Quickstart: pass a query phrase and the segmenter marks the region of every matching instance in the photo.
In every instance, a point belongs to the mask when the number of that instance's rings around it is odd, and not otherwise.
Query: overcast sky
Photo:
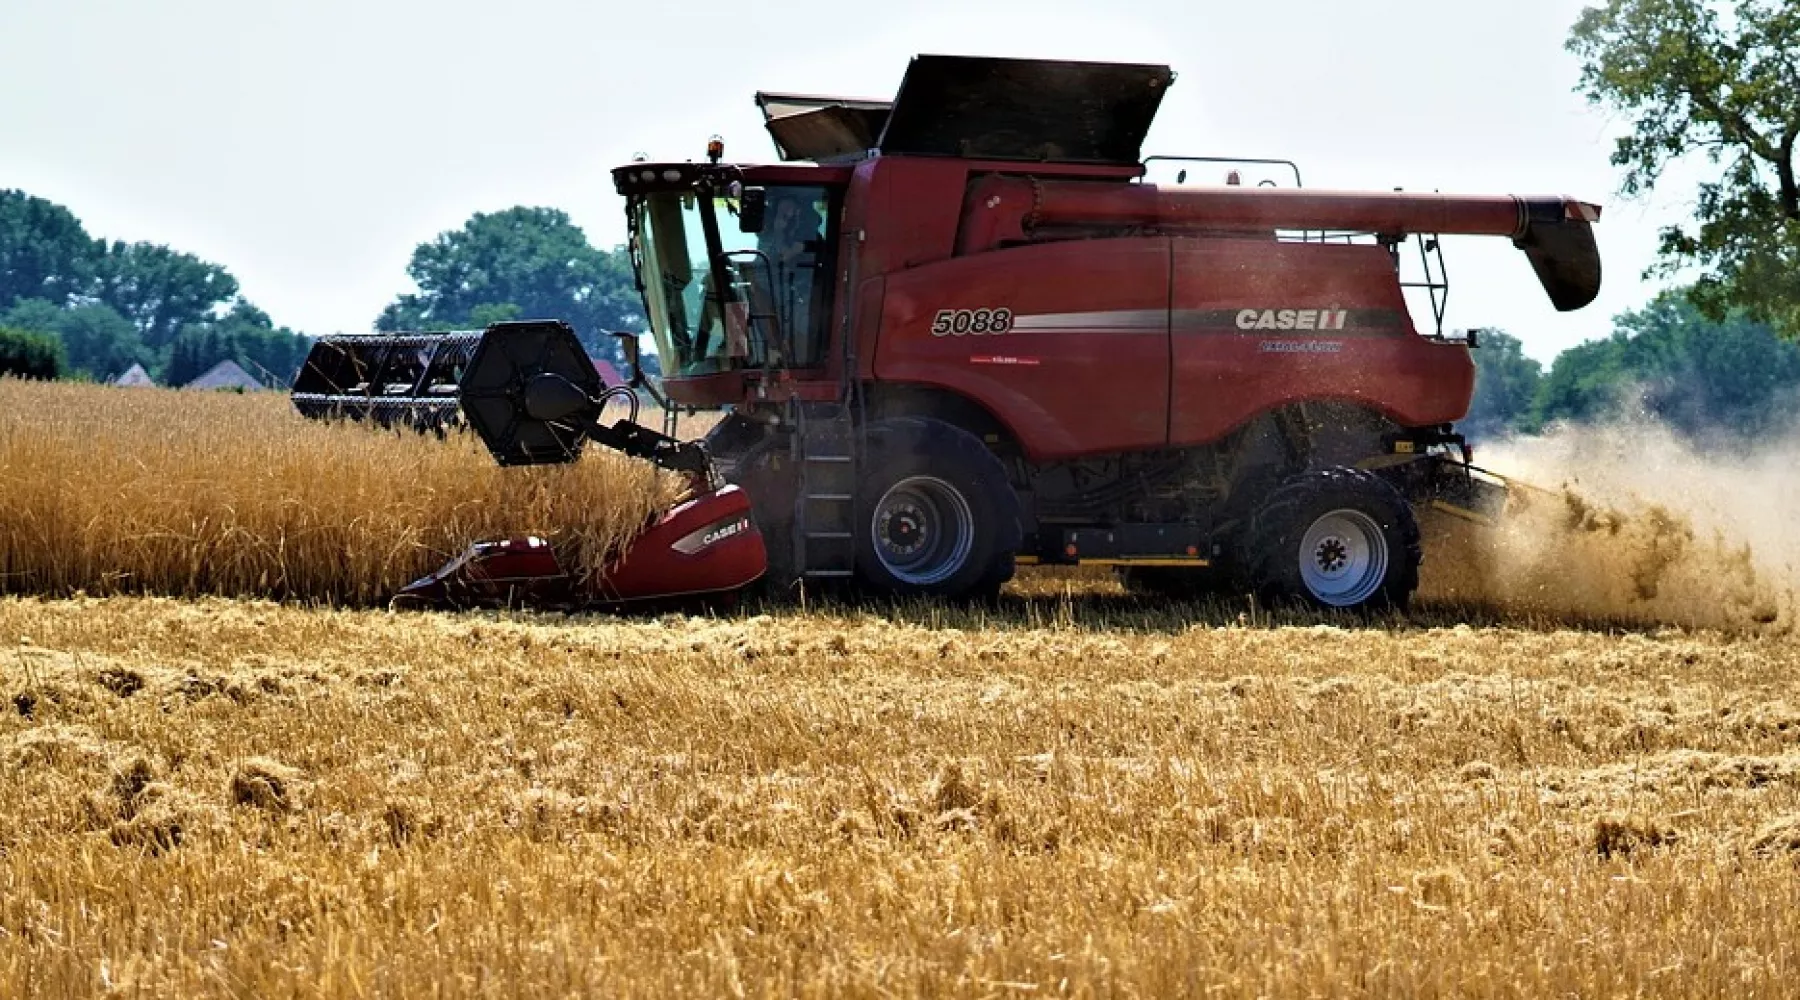
[[[1516,334],[1539,359],[1610,331],[1614,314],[1642,304],[1653,290],[1638,277],[1653,254],[1656,227],[1692,198],[1683,188],[1637,204],[1617,198],[1610,138],[1622,128],[1574,93],[1579,68],[1562,44],[1582,4],[1573,0],[1451,0],[1069,3],[1052,0],[908,0],[904,3],[518,0],[323,0],[286,4],[234,0],[0,0],[0,182],[69,206],[97,237],[161,242],[225,265],[275,321],[311,333],[366,330],[383,305],[411,287],[404,270],[414,246],[480,212],[522,204],[562,207],[603,247],[623,240],[622,206],[607,171],[640,151],[654,158],[700,159],[708,134],[722,134],[729,158],[773,158],[751,95],[758,89],[891,97],[910,55],[923,52],[1166,62],[1179,74],[1146,144],[1146,153],[1276,156],[1299,160],[1308,186],[1575,195],[1606,206],[1598,234],[1607,277],[1598,302],[1579,313],[1558,314],[1543,296],[1524,258],[1503,239],[1448,239],[1450,327],[1497,326]]]

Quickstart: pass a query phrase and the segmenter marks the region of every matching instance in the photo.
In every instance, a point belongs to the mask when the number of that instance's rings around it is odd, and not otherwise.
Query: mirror
[[[739,210],[739,230],[745,233],[759,233],[763,230],[766,205],[766,190],[761,187],[745,187],[742,192]]]
[[[640,363],[640,342],[636,333],[628,331],[615,331],[612,335],[618,339],[621,351],[628,366],[627,384],[634,388],[640,387],[644,384]]]

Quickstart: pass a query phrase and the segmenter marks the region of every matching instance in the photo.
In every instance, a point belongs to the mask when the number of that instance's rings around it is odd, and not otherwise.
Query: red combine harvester
[[[573,460],[588,439],[692,476],[693,499],[657,523],[592,584],[573,588],[550,552],[523,540],[479,546],[408,591],[431,604],[514,598],[581,604],[735,590],[759,579],[772,590],[838,581],[878,593],[990,597],[1024,564],[1110,564],[1135,588],[1168,594],[1226,585],[1329,609],[1404,606],[1419,581],[1421,512],[1490,521],[1505,502],[1507,483],[1476,468],[1455,424],[1469,409],[1474,340],[1443,333],[1442,234],[1511,238],[1559,311],[1585,307],[1600,289],[1595,205],[1562,196],[1482,196],[1317,190],[1295,187],[1148,183],[1151,161],[1269,166],[1283,161],[1140,156],[1141,143],[1174,76],[1167,66],[927,56],[913,59],[893,101],[758,93],[780,163],[727,163],[715,140],[705,162],[633,162],[612,172],[629,224],[631,252],[662,371],[659,390],[631,376],[665,406],[663,430],[598,417],[609,397],[571,329],[555,320],[499,324],[480,332],[335,336],[317,344],[293,391],[300,411],[440,427],[467,419],[503,464]],[[676,439],[676,413],[728,409],[702,441]],[[1407,289],[1429,293],[1435,329],[1415,328]],[[1402,279],[1402,245],[1417,247],[1425,278]],[[615,334],[635,364],[636,336]]]

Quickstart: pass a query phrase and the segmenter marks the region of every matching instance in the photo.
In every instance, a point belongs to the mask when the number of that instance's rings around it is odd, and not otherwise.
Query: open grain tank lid
[[[886,121],[878,146],[880,153],[1120,165],[1138,164],[1144,139],[1174,75],[1167,65],[1081,62],[936,55],[921,55],[912,59]]]
[[[859,157],[874,147],[886,121],[892,102],[862,98],[766,92],[760,90],[754,97],[765,118],[765,125],[783,160],[826,161]]]

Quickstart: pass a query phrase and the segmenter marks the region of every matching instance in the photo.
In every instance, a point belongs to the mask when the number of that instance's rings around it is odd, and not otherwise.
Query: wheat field
[[[480,538],[539,533],[563,549],[576,567],[592,571],[679,493],[676,477],[596,447],[572,465],[501,469],[472,434],[436,437],[303,419],[284,394],[197,393],[166,389],[33,382],[0,377],[0,592],[255,596],[329,604],[377,604]]]

